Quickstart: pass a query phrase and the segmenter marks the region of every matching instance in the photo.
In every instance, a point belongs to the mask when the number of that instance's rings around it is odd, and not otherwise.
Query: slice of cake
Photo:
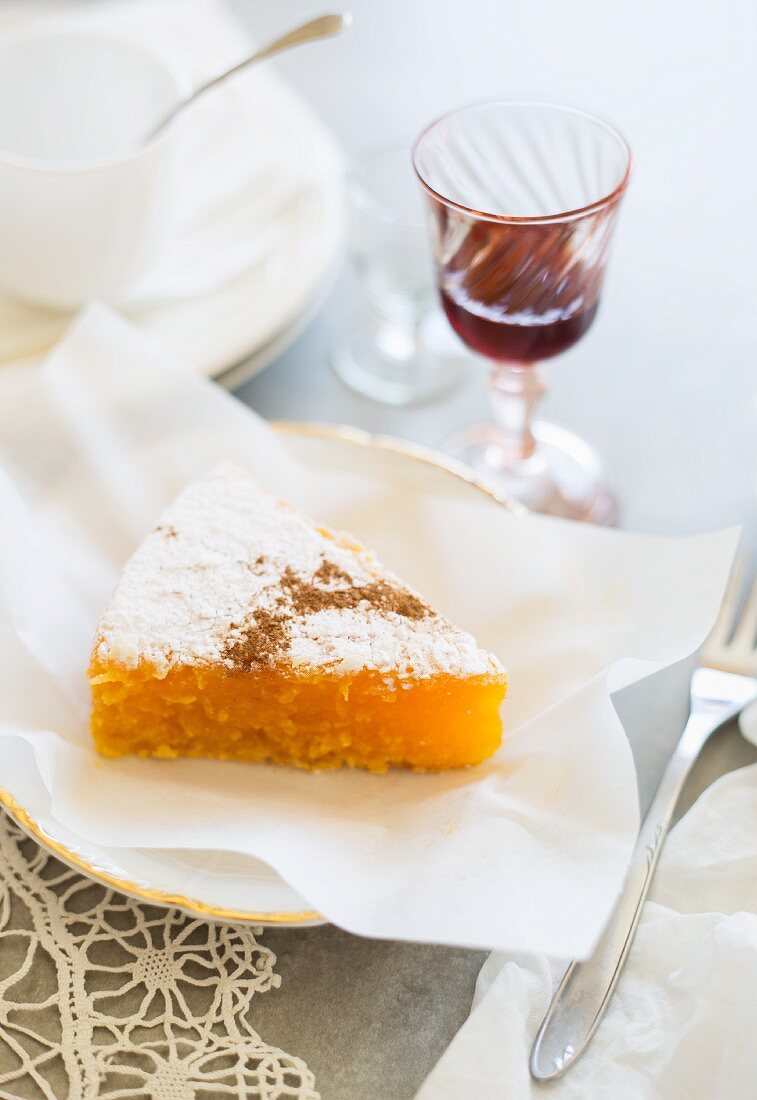
[[[499,708],[506,690],[506,675],[496,658],[480,649],[472,637],[449,623],[351,537],[318,526],[259,487],[244,470],[226,465],[183,491],[128,563],[96,634],[89,672],[93,704],[91,727],[98,750],[107,756],[207,757],[243,761],[274,761],[314,770],[346,764],[383,772],[390,764],[437,771],[477,763],[494,753],[502,738]]]

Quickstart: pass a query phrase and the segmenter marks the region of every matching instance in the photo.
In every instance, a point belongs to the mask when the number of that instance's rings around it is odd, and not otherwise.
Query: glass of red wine
[[[532,419],[532,413],[545,388],[543,361],[560,354],[577,342],[589,328],[597,312],[612,235],[631,171],[631,151],[623,136],[607,122],[584,111],[556,104],[520,101],[495,101],[457,110],[431,124],[419,137],[413,149],[413,163],[426,197],[441,301],[451,326],[469,348],[490,360],[490,393],[495,421],[463,430],[444,448],[533,510],[607,525],[617,523],[617,505],[605,486],[600,458],[588,444],[570,431]]]

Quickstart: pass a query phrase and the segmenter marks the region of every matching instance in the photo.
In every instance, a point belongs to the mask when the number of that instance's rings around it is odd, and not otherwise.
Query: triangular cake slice
[[[96,634],[89,673],[93,699],[92,730],[98,750],[108,756],[207,757],[244,761],[273,761],[314,770],[348,764],[382,772],[392,765],[438,770],[479,763],[494,752],[501,741],[500,705],[506,690],[506,675],[495,657],[479,648],[473,638],[443,618],[352,538],[320,527],[266,492],[241,468],[224,466],[183,491],[127,564]]]

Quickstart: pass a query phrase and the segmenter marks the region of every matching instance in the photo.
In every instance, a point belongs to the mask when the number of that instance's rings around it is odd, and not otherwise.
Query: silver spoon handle
[[[150,141],[170,123],[185,108],[209,91],[252,65],[269,58],[292,47],[311,41],[337,35],[348,29],[353,19],[349,13],[332,13],[320,16],[287,32],[246,58],[230,69],[218,75],[194,91],[191,96],[174,106],[151,131],[146,140]]]

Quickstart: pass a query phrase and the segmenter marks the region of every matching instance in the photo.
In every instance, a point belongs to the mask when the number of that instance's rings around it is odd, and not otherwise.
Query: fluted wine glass
[[[571,431],[531,419],[533,411],[546,386],[541,362],[567,350],[587,331],[597,312],[611,239],[631,169],[631,152],[625,139],[611,124],[582,110],[557,104],[507,100],[462,108],[432,123],[419,137],[413,149],[413,163],[426,197],[441,300],[449,322],[468,347],[491,360],[490,393],[495,421],[459,432],[445,448],[534,510],[571,518],[609,524],[616,522],[618,508],[604,483],[601,461],[591,447]]]

